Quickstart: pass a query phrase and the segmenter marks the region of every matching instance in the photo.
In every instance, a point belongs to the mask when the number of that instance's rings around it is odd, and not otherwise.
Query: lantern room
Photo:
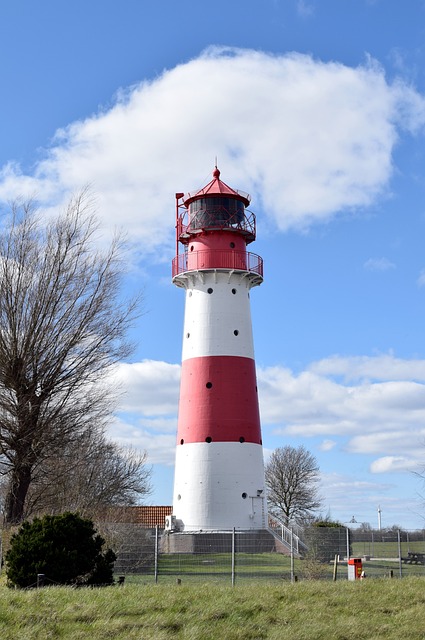
[[[255,215],[247,209],[251,200],[248,194],[232,189],[220,179],[220,170],[215,166],[212,181],[196,192],[187,194],[176,193],[176,256],[173,261],[173,281],[179,286],[185,286],[179,276],[183,273],[200,269],[233,269],[247,271],[255,275],[258,285],[262,280],[263,261],[260,257],[247,251],[246,246],[256,239],[256,224]],[[179,243],[184,244],[184,253],[179,255]]]
[[[255,215],[247,210],[250,202],[249,195],[233,189],[220,180],[220,170],[215,166],[212,181],[195,193],[184,194],[176,193],[177,206],[176,217],[177,243],[188,244],[192,236],[219,230],[235,233],[244,237],[245,245],[255,240]]]

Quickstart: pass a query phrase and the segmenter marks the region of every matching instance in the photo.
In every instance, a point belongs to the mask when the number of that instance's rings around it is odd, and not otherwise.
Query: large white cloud
[[[425,103],[423,97],[400,81],[388,83],[381,67],[370,61],[355,69],[335,62],[324,63],[301,54],[272,55],[258,51],[211,48],[197,58],[121,92],[113,106],[57,132],[53,146],[49,148],[31,176],[23,175],[13,160],[0,171],[0,199],[8,200],[19,194],[35,193],[49,205],[59,202],[68,190],[75,190],[90,182],[98,196],[99,210],[105,226],[122,225],[136,242],[143,241],[143,252],[152,250],[168,236],[172,228],[174,193],[199,187],[207,180],[216,155],[225,181],[252,194],[254,210],[262,207],[280,229],[303,228],[314,222],[326,220],[343,209],[368,205],[387,187],[393,171],[392,152],[403,128],[417,131],[425,123]]]

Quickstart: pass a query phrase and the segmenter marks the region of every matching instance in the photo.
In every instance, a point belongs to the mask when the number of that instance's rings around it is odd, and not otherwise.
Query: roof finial
[[[215,158],[215,168],[213,172],[213,177],[217,179],[219,178],[220,174],[220,172],[217,166],[217,155]]]

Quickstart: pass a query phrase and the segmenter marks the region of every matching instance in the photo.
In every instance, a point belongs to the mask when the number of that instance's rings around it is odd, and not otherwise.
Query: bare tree
[[[122,447],[115,443],[107,440],[101,432],[86,432],[35,466],[33,470],[33,479],[28,492],[24,513],[25,517],[47,513],[53,515],[68,511],[75,511],[86,517],[93,518],[110,507],[136,505],[151,492],[151,469],[147,462],[147,454],[128,447]]]
[[[70,201],[66,213],[45,225],[30,203],[14,206],[9,219],[1,221],[0,232],[0,453],[4,469],[8,476],[8,488],[5,503],[5,521],[10,524],[22,521],[27,494],[32,481],[34,469],[55,450],[90,430],[104,426],[114,406],[114,393],[104,382],[111,365],[130,354],[131,346],[126,339],[126,332],[135,314],[136,302],[124,302],[119,298],[122,270],[120,259],[122,245],[119,239],[114,239],[107,251],[101,252],[94,246],[98,228],[87,192],[83,192]]]
[[[298,518],[304,518],[321,507],[322,501],[318,491],[319,469],[316,458],[302,446],[296,447],[286,446],[277,449],[273,452],[265,468],[265,477],[268,495],[268,500],[270,512],[283,520],[285,524]]]

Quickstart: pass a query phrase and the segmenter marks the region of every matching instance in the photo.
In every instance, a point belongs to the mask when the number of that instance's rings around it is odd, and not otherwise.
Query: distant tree
[[[397,541],[399,533],[404,533],[404,531],[402,527],[397,524],[394,524],[394,525],[386,527],[381,530],[382,539],[386,538],[388,540],[392,539]]]
[[[94,432],[105,425],[113,410],[115,398],[112,388],[104,383],[111,366],[129,354],[132,349],[126,339],[126,332],[134,317],[136,302],[126,302],[119,296],[122,272],[120,239],[114,239],[107,251],[100,251],[95,245],[97,225],[87,193],[83,192],[71,200],[65,214],[46,224],[35,212],[31,202],[14,206],[9,217],[0,220],[0,452],[3,473],[7,474],[8,484],[4,513],[6,523],[20,523],[24,516],[26,498],[33,479],[33,473],[61,447],[68,447],[72,441],[87,432]]]
[[[18,532],[12,536],[9,550],[6,555],[6,571],[9,585],[24,588],[35,586],[38,574],[44,574],[49,584],[111,584],[113,580],[113,566],[116,556],[111,550],[103,551],[104,539],[96,533],[93,523],[89,520],[72,513],[65,513],[58,516],[45,516],[41,519],[36,518],[33,522],[24,522]]]
[[[296,447],[286,446],[277,449],[273,452],[265,468],[265,478],[267,489],[267,495],[270,512],[287,524],[291,521],[308,517],[316,510],[320,508],[322,503],[318,488],[319,478],[319,467],[315,457],[302,446]]]

